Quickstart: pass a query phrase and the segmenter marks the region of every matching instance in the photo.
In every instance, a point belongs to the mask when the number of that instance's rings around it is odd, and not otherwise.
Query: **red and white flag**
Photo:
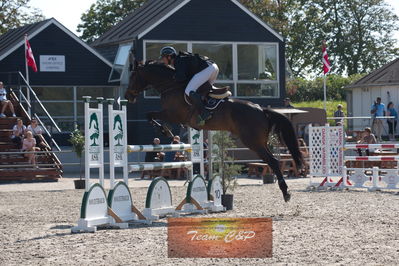
[[[324,75],[326,75],[330,70],[331,69],[331,65],[328,59],[328,56],[326,46],[326,41],[323,41],[322,50],[323,58],[322,56],[323,68]]]
[[[26,44],[25,45],[26,49],[25,53],[26,57],[26,62],[27,66],[31,67],[34,72],[37,72],[37,67],[32,50],[30,44],[28,40],[27,35],[25,35],[25,40]]]

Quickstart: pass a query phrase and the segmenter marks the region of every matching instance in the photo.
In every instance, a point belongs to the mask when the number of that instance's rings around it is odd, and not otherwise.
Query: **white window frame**
[[[109,75],[108,82],[121,82],[128,68],[127,66],[126,68],[128,61],[129,63],[129,56],[126,58],[125,63],[124,65],[119,65],[115,64],[115,61],[118,57],[120,52],[120,48],[123,46],[128,46],[129,44],[131,48],[133,45],[133,43],[131,42],[126,42],[128,43],[123,43],[119,44],[117,53],[114,59],[114,62],[113,62],[111,71]],[[112,75],[115,69],[119,69],[122,70],[119,78],[117,79],[111,79],[112,77]]]
[[[168,40],[143,40],[143,58],[145,62],[147,60],[146,55],[146,49],[147,43],[163,43],[180,44],[182,43],[187,44],[187,51],[192,53],[193,44],[221,44],[232,45],[233,75],[233,80],[216,80],[215,83],[231,84],[233,91],[233,97],[236,98],[236,97],[246,99],[256,98],[259,99],[279,99],[281,95],[280,92],[281,85],[280,82],[280,57],[279,42],[235,42],[213,41],[192,41],[180,40],[176,41]],[[238,80],[238,62],[237,45],[272,45],[276,46],[276,70],[277,78],[275,81],[269,80]],[[277,84],[277,96],[237,96],[237,84]],[[159,99],[159,96],[147,96],[144,92],[144,98],[149,99]]]

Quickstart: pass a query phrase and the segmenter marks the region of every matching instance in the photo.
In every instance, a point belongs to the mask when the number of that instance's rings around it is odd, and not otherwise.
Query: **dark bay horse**
[[[133,103],[136,101],[137,96],[151,85],[154,88],[161,94],[161,111],[148,113],[147,117],[149,121],[154,120],[161,120],[170,123],[181,124],[189,126],[193,128],[207,130],[229,131],[240,138],[244,145],[256,153],[265,162],[271,167],[277,177],[278,183],[286,202],[290,200],[290,193],[279,166],[279,162],[268,148],[267,144],[269,133],[274,132],[288,148],[298,168],[302,167],[303,160],[302,155],[299,149],[296,135],[293,127],[288,118],[281,114],[248,101],[244,101],[236,99],[230,99],[220,104],[218,108],[215,110],[211,119],[207,121],[205,125],[200,127],[196,123],[197,112],[184,100],[184,89],[187,84],[177,83],[174,79],[175,70],[171,67],[155,62],[151,62],[140,66],[136,64],[130,77],[128,89],[125,95],[126,99]]]

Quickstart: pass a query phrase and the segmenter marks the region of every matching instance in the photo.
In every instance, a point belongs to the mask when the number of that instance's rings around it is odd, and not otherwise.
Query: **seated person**
[[[374,134],[372,134],[371,128],[367,127],[366,127],[363,132],[361,140],[358,141],[359,144],[375,144],[377,143],[376,138]],[[374,151],[374,149],[366,149],[365,152],[368,157],[369,155],[369,153],[370,151]],[[358,149],[359,156],[362,156],[362,153],[361,149]]]
[[[38,122],[36,118],[32,118],[31,123],[27,128],[26,131],[28,131],[32,132],[33,136],[35,139],[38,147],[39,147],[43,150],[48,147],[43,141],[42,142],[41,136],[43,133],[43,131],[40,125],[38,125]]]
[[[22,120],[18,118],[17,121],[17,123],[13,126],[12,131],[13,129],[13,135],[11,136],[12,142],[16,144],[18,149],[21,149],[22,145],[22,140],[23,142],[25,132],[26,130],[26,126],[24,125]]]
[[[164,161],[167,162],[174,162],[176,161],[176,157],[177,151],[168,151],[170,152],[165,152],[165,154]],[[175,140],[172,140],[174,141],[170,144],[179,144],[179,142]]]
[[[6,96],[7,94],[6,90],[4,87],[3,82],[0,81],[0,109],[1,107],[0,117],[6,117],[5,112],[6,108],[8,107],[11,112],[13,117],[16,117],[14,108],[12,103],[8,100]]]
[[[162,161],[164,153],[158,152],[146,152],[145,158],[145,162],[158,162]],[[158,138],[154,138],[153,143],[153,145],[160,145],[160,139]]]
[[[36,147],[36,141],[34,137],[33,136],[32,132],[28,131],[26,133],[26,137],[23,141],[22,150],[23,151],[31,152],[40,150],[40,148]],[[24,154],[24,157],[27,157],[30,164],[32,164],[38,168],[36,165],[36,155],[33,153],[28,153]]]

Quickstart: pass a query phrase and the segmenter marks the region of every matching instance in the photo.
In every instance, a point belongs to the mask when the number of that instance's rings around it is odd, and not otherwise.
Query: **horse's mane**
[[[143,69],[145,69],[149,71],[153,71],[155,73],[153,74],[162,75],[169,75],[167,76],[173,75],[175,74],[175,70],[172,66],[164,64],[165,63],[153,60],[147,60],[143,66]]]

